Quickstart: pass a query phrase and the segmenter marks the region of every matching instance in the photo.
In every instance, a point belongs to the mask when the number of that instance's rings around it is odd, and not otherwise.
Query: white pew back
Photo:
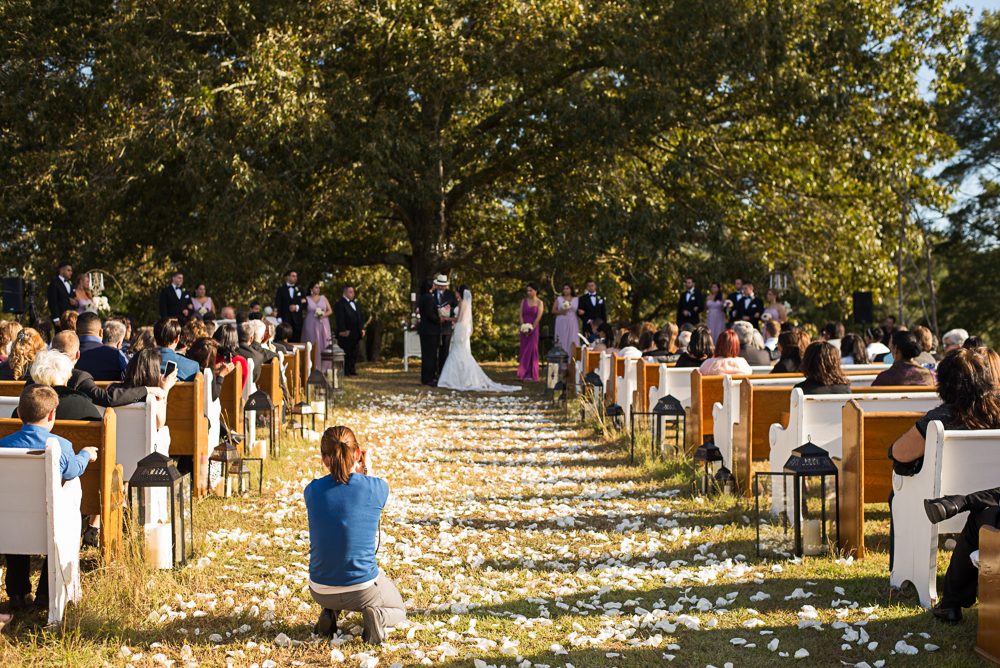
[[[624,424],[628,424],[633,406],[633,402],[632,398],[637,386],[636,380],[637,364],[639,358],[626,358],[624,365],[624,376],[617,376],[615,386],[615,403],[624,408]]]
[[[695,367],[668,367],[661,364],[658,384],[655,388],[651,388],[649,394],[650,406],[654,406],[663,396],[671,395],[678,399],[683,407],[690,408],[691,404],[691,374]],[[752,375],[761,375],[770,374],[772,366],[751,366]]]
[[[44,452],[11,448],[0,448],[0,554],[48,555],[48,572],[40,575],[48,578],[50,600],[48,620],[50,624],[61,624],[67,602],[78,602],[82,595],[79,564],[81,488],[79,478],[63,483],[60,468],[61,449],[56,439],[50,438]]]
[[[936,595],[938,533],[960,533],[968,517],[966,513],[936,525],[930,523],[923,508],[923,500],[949,495],[967,494],[1000,486],[1000,430],[945,430],[941,421],[931,421],[927,430],[923,465],[918,473],[910,478],[893,474],[894,499],[891,505],[895,544],[890,586],[898,587],[908,581],[916,588],[922,606],[930,607]]]
[[[780,472],[794,449],[810,441],[826,450],[832,458],[842,458],[842,417],[843,405],[854,399],[865,412],[926,412],[942,403],[936,392],[918,391],[905,393],[804,395],[801,389],[794,389],[791,394],[788,425],[787,429],[778,424],[772,424],[769,432],[770,448],[770,471]],[[784,504],[784,494],[781,485],[775,485],[772,494],[772,514],[779,514]],[[785,492],[790,494],[793,488],[790,477],[786,481]]]

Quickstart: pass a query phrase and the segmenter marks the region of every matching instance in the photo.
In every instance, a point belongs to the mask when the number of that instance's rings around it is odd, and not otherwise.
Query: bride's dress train
[[[472,303],[471,293],[466,289],[463,294],[458,319],[455,325],[451,348],[437,383],[437,387],[457,390],[487,392],[509,392],[521,390],[519,386],[502,385],[491,380],[476,361],[471,353]]]

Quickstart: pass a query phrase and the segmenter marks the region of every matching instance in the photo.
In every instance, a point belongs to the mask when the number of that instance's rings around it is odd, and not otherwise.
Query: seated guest
[[[249,361],[253,362],[252,378],[254,383],[258,382],[264,362],[264,357],[262,353],[257,350],[252,346],[254,333],[254,328],[253,324],[247,321],[237,325],[238,347],[238,353]]]
[[[75,310],[71,310],[65,312],[61,315],[57,331],[75,331],[76,323],[79,314]]]
[[[600,325],[598,332],[598,338],[592,347],[592,351],[611,351],[615,350],[615,343],[617,339],[617,332],[613,326],[605,322]]]
[[[50,344],[54,336],[54,327],[52,322],[44,318],[37,321],[34,328],[45,342],[46,345]]]
[[[849,382],[841,368],[839,350],[825,341],[818,341],[809,344],[803,355],[800,370],[806,379],[794,386],[807,395],[826,394],[851,394]]]
[[[133,339],[132,339],[129,352],[133,356],[144,349],[153,349],[157,347],[152,327],[142,327],[137,330]]]
[[[694,368],[700,367],[705,361],[713,356],[715,351],[710,329],[705,325],[698,325],[690,334],[690,340],[684,352],[679,355],[675,367]]]
[[[235,317],[236,325],[238,326],[249,321],[250,320],[248,312],[241,311],[237,312]]]
[[[116,388],[112,386],[105,390],[97,385],[90,374],[82,370],[74,368],[66,386],[85,395],[97,406],[106,407],[121,406],[146,400],[147,395],[152,394],[158,397],[162,397],[162,391],[157,387],[149,387],[129,389]],[[57,334],[52,343],[52,350],[62,352],[74,366],[80,357],[78,337],[75,332],[65,331]],[[32,385],[35,381],[30,377],[25,385]]]
[[[865,340],[867,354],[872,363],[879,363],[883,362],[884,358],[890,354],[890,350],[882,341],[884,337],[884,330],[880,327],[874,327],[866,330]]]
[[[385,628],[395,626],[405,619],[405,605],[393,582],[380,572],[376,558],[381,514],[389,495],[389,486],[384,480],[374,477],[369,469],[367,453],[360,449],[351,430],[341,425],[326,430],[322,437],[320,450],[323,464],[331,475],[309,482],[304,491],[310,534],[309,586],[312,597],[323,608],[314,630],[317,635],[330,637],[336,632],[336,616],[340,610],[361,612],[363,621],[362,641],[378,645],[386,639]]]
[[[921,365],[931,365],[927,368],[934,368],[939,360],[935,355],[935,343],[934,336],[928,328],[923,326],[917,326],[913,330],[921,350],[921,352],[913,361]]]
[[[827,323],[820,335],[819,340],[827,343],[833,346],[839,353],[841,340],[845,333],[845,329],[842,323],[838,321],[832,321]]]
[[[671,353],[677,353],[677,339],[680,329],[675,323],[669,322],[663,326],[661,331],[666,337],[667,344],[664,349]]]
[[[143,387],[158,387],[162,392],[162,397],[156,401],[155,408],[157,430],[164,428],[166,421],[166,409],[169,391],[177,381],[177,371],[165,377],[161,372],[162,360],[160,352],[156,349],[146,349],[133,356],[127,367],[124,379],[120,384],[114,384],[110,387],[116,388],[131,389]]]
[[[890,352],[894,360],[892,364],[887,370],[880,373],[872,383],[872,386],[934,386],[936,381],[934,372],[921,366],[914,361],[921,351],[916,335],[909,331],[901,331],[898,327],[890,341]]]
[[[860,336],[852,333],[845,335],[841,342],[840,352],[842,365],[855,364],[870,364],[866,348]]]
[[[173,318],[163,318],[154,325],[153,333],[157,348],[161,355],[163,366],[160,373],[164,372],[167,362],[172,362],[176,363],[178,381],[191,382],[200,370],[197,363],[180,355],[176,351],[182,329],[177,320]]]
[[[600,326],[605,322],[599,318],[595,318],[584,325],[583,333],[589,344],[593,345],[593,344],[601,339],[600,331]]]
[[[129,362],[126,357],[118,348],[103,344],[103,338],[104,334],[99,316],[92,312],[86,312],[79,315],[77,323],[77,329],[80,357],[76,364],[76,368],[91,374],[95,381],[119,381],[123,378],[125,368]],[[125,326],[109,321],[109,326],[117,325],[123,335]]]
[[[642,355],[638,347],[638,336],[629,330],[623,330],[620,337],[618,347],[618,356],[628,358],[640,358]]]
[[[6,361],[11,349],[12,344],[18,333],[22,330],[22,326],[15,321],[4,321],[0,323],[0,362]]]
[[[984,341],[980,337],[976,336],[969,336],[963,343],[962,348],[985,348],[987,347]]]
[[[287,353],[294,351],[294,347],[287,341],[294,331],[290,323],[280,322],[275,328],[275,333],[273,343],[274,349]]]
[[[30,370],[31,379],[34,381],[33,385],[43,385],[51,387],[57,394],[59,401],[56,413],[56,420],[77,420],[98,421],[102,419],[102,415],[88,395],[67,386],[75,370],[71,361],[63,352],[54,349],[38,352]],[[13,417],[18,417],[15,410]]]
[[[25,328],[20,330],[14,338],[8,358],[0,364],[0,380],[27,380],[29,376],[29,368],[37,353],[46,349],[47,345],[37,331],[31,328]]]
[[[808,335],[803,331],[793,331],[780,332],[778,339],[778,350],[780,357],[773,367],[771,373],[799,373],[803,354],[809,343]]]
[[[193,318],[182,327],[180,340],[176,351],[180,354],[184,354],[192,343],[197,339],[207,336],[207,331],[204,323],[200,320]]]
[[[746,321],[738,321],[733,324],[733,329],[738,339],[740,348],[738,356],[746,360],[749,366],[767,366],[771,364],[770,356],[763,348],[763,340],[759,342],[760,348],[757,348],[758,343],[754,339],[755,329],[751,323]]]
[[[119,320],[113,319],[109,319],[105,321],[102,331],[102,343],[106,345],[124,352],[123,349],[127,341],[128,326]]]
[[[203,319],[206,331],[206,336],[210,337],[214,334],[216,327],[216,319],[214,314],[207,314]]]
[[[227,307],[223,307],[220,313],[220,319],[225,320],[235,320],[236,316],[234,309],[229,306],[225,306]]]
[[[648,333],[643,335],[644,338],[648,336],[652,339],[651,350],[644,353],[647,358],[659,363],[676,363],[681,353],[670,350],[671,346],[668,338],[669,334],[663,331],[659,331],[654,333]]]
[[[888,455],[893,462],[893,473],[902,476],[913,476],[921,470],[926,443],[926,432],[931,421],[940,420],[947,430],[1000,429],[1000,397],[997,392],[1000,379],[1000,357],[989,348],[967,349],[957,348],[947,354],[937,367],[937,392],[943,403],[932,409],[889,448]],[[975,600],[975,585],[976,575],[972,573],[970,589],[969,573],[963,571],[960,552],[968,559],[969,536],[963,531],[964,544],[956,547],[952,563],[945,577],[944,595],[932,612],[945,621],[956,622],[961,620],[961,607],[970,607]],[[970,508],[961,497],[945,497],[925,504],[928,510],[943,513],[942,520]],[[894,530],[890,523],[890,570],[892,566]],[[894,498],[890,494],[890,510]]]
[[[639,342],[637,346],[640,351],[645,354],[650,353],[655,350],[656,346],[653,341],[653,337],[654,333],[646,331],[640,335]]]
[[[63,481],[80,477],[89,463],[97,460],[97,449],[93,447],[83,448],[79,454],[75,453],[71,443],[62,437],[51,434],[60,402],[59,395],[50,387],[39,385],[24,387],[20,395],[17,412],[23,424],[21,430],[0,440],[0,448],[17,448],[43,451],[49,438],[55,438],[61,447],[60,470]],[[6,563],[5,587],[10,599],[9,605],[12,610],[19,610],[31,604],[30,567],[31,555],[5,555]],[[41,573],[36,589],[34,603],[44,607],[49,605],[47,556],[42,564]]]
[[[262,364],[266,365],[277,358],[277,353],[265,347],[266,335],[268,328],[268,324],[262,320],[255,320],[250,323],[253,328],[253,339],[250,345],[255,350],[262,355],[263,359]]]
[[[677,337],[677,351],[678,356],[686,350],[688,345],[689,345],[693,328],[689,331],[681,331]]]
[[[220,360],[218,353],[219,345],[216,340],[206,337],[202,337],[193,342],[187,353],[187,357],[199,363],[200,369],[204,372],[206,368],[211,368],[213,375],[213,383],[212,392],[213,400],[217,400],[221,395],[222,387],[226,376],[235,369],[235,363]]]
[[[714,356],[705,360],[700,367],[700,371],[704,376],[727,375],[750,375],[752,371],[747,360],[739,356],[740,350],[739,338],[734,330],[725,330],[719,336],[714,349]],[[733,325],[744,323],[752,329],[752,325],[744,321],[738,321]]]
[[[246,358],[239,354],[239,349],[237,327],[231,324],[227,324],[218,328],[213,336],[214,340],[219,344],[216,360],[216,364],[224,362],[231,362],[239,368],[241,372],[242,384],[246,385],[248,376],[248,366]]]
[[[778,321],[773,319],[767,321],[765,324],[764,346],[767,351],[774,352],[777,350],[778,339],[781,329],[781,323]],[[771,356],[775,359],[779,358]]]
[[[946,354],[952,350],[960,348],[963,346],[964,342],[969,336],[968,332],[963,329],[952,329],[945,333],[942,337],[943,353]]]

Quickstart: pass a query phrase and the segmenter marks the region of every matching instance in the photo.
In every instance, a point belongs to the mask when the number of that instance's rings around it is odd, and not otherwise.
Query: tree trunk
[[[367,361],[373,362],[377,362],[381,361],[384,335],[384,324],[381,316],[373,316],[365,333],[366,335],[365,340],[367,356]]]

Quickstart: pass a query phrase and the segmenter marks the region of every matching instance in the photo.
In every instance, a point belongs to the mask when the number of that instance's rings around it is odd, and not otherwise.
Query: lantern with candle
[[[194,553],[194,534],[192,518],[191,493],[192,484],[190,474],[181,474],[167,456],[154,452],[139,461],[129,481],[130,510],[143,534],[144,552],[147,562],[157,568],[166,569],[183,566]]]

